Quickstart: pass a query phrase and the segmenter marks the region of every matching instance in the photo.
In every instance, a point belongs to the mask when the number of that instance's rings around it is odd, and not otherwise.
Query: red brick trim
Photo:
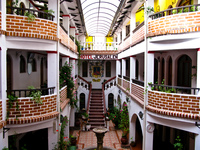
[[[75,26],[70,26],[70,28],[75,28]]]
[[[77,32],[75,35],[79,35]]]
[[[200,120],[200,115],[198,114],[196,114],[186,113],[173,111],[160,109],[150,106],[146,106],[146,109],[152,112],[159,114],[171,116],[176,117],[185,118],[192,119],[196,119]]]
[[[70,15],[62,15],[62,17],[69,17],[70,19]]]
[[[200,51],[200,48],[198,48],[197,51]]]
[[[57,54],[57,51],[45,51],[48,53]]]
[[[53,113],[43,114],[45,115],[40,115],[28,117],[20,117],[16,119],[17,118],[8,118],[7,120],[7,124],[11,125],[12,124],[24,124],[38,122],[46,120],[57,117],[59,114],[58,112],[51,112]]]

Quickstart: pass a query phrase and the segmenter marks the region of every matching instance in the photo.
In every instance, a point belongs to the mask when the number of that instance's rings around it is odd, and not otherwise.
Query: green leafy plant
[[[111,109],[110,108],[110,112],[109,119],[112,120],[112,121],[115,125],[116,128],[118,128],[120,123],[120,111],[118,107],[116,106],[114,107]]]
[[[172,10],[172,14],[177,14],[177,10],[173,9],[175,10]]]
[[[148,6],[146,9],[146,11],[147,15],[148,15],[155,12],[153,7],[152,6]]]
[[[61,126],[60,134],[60,138],[57,144],[55,145],[54,150],[65,150],[68,148],[66,147],[70,145],[70,141],[69,138],[64,136],[64,132],[67,125],[68,119],[66,115],[63,119],[63,120],[62,124],[58,124]]]
[[[128,107],[126,103],[125,103],[122,110],[120,110],[120,119],[121,117],[120,121],[119,128],[123,130],[123,133],[125,137],[129,130],[129,120]]]
[[[174,140],[177,142],[172,145],[174,145],[174,149],[175,148],[178,150],[182,150],[183,149],[183,145],[181,141],[180,136],[176,136],[178,137]]]
[[[19,111],[18,97],[13,95],[8,95],[8,104],[7,117],[8,118],[10,114],[10,110],[13,106],[16,101],[16,110]]]
[[[191,12],[197,11],[195,9],[195,6],[192,6],[190,9]]]
[[[75,87],[74,80],[71,74],[72,68],[72,66],[71,66],[66,62],[64,66],[60,69],[60,89],[63,86],[67,85],[67,97],[70,99],[70,103],[69,101],[70,106],[74,108],[75,107],[77,107],[77,104],[78,100],[76,96],[76,94],[74,90],[75,90]]]
[[[83,112],[82,115],[86,120],[89,116],[87,112]]]
[[[31,101],[32,100],[33,100],[38,104],[44,104],[42,103],[41,94],[42,94],[41,91],[37,90],[33,90],[36,89],[32,86],[28,86],[28,90],[29,89],[34,91],[31,91],[30,97],[32,97]]]
[[[9,150],[9,149],[5,147],[1,150]]]
[[[35,17],[36,18],[34,14],[29,12],[25,12],[25,14],[23,15],[27,16],[28,23],[29,22],[31,22],[35,21]]]

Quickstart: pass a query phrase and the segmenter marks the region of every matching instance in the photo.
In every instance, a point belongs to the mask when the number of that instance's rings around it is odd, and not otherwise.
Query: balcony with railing
[[[174,34],[191,32],[195,32],[200,31],[200,22],[199,24],[200,11],[199,13],[200,4],[195,4],[197,5],[191,5],[173,8],[169,9],[153,14],[148,17],[152,18],[152,19],[148,24],[148,36],[153,36],[170,34]]]
[[[133,100],[137,102],[143,107],[144,103],[144,95],[147,94],[148,96],[148,104],[146,107],[149,111],[160,114],[165,115],[184,118],[191,119],[200,119],[200,98],[199,94],[200,88],[193,88],[187,87],[173,86],[161,85],[153,84],[149,84],[149,88],[145,89],[144,86],[144,82],[132,78],[131,89],[130,91],[129,88],[130,81],[124,78],[118,77],[118,86],[126,95],[130,96]]]
[[[61,44],[65,46],[71,50],[75,52],[77,52],[77,47],[73,40],[72,40],[62,26],[59,27],[59,31],[60,35],[61,36],[57,37],[57,25],[58,24],[53,21],[54,17],[52,14],[41,11],[30,9],[14,7],[7,7],[6,26],[6,36],[24,37],[33,38],[43,39],[56,41],[60,39]],[[26,16],[26,14],[32,14],[32,15],[34,19],[29,18],[31,17]]]
[[[118,47],[118,43],[116,42],[83,42],[81,43],[82,47],[81,50],[84,50],[82,51],[87,50],[113,50],[117,51]]]

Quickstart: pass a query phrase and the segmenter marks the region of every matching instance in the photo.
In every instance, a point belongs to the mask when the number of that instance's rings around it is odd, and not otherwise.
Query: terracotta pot
[[[121,141],[122,144],[127,144],[128,142],[128,140],[126,136],[122,136]]]

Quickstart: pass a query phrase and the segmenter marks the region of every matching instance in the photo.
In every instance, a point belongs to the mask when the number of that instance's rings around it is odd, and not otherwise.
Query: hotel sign
[[[81,55],[80,58],[82,59],[86,59],[99,60],[113,60],[118,59],[118,55]]]

